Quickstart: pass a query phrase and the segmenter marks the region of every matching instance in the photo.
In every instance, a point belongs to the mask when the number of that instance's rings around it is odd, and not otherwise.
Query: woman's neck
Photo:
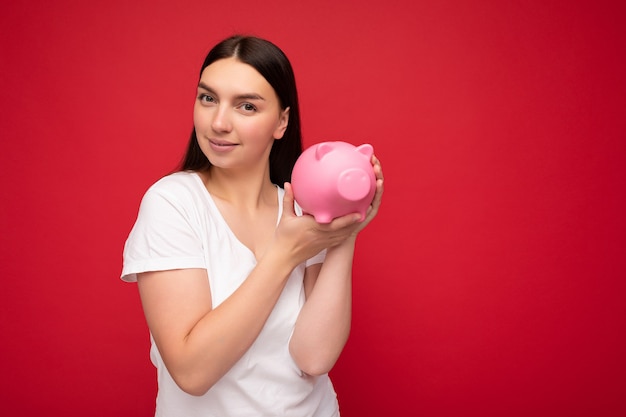
[[[271,182],[269,175],[269,169],[261,175],[257,173],[246,175],[241,174],[235,175],[229,172],[212,166],[209,170],[198,173],[202,179],[209,193],[214,197],[227,202],[232,205],[252,209],[268,204],[274,205],[276,201],[276,187]]]

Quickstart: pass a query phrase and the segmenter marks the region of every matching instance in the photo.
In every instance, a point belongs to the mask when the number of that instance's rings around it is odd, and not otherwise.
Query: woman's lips
[[[216,152],[226,152],[230,151],[236,147],[237,145],[232,143],[220,141],[217,141],[209,140],[210,147]]]

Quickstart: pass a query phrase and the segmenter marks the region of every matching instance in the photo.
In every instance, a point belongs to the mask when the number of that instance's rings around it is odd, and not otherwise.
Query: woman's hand
[[[285,193],[283,203],[283,213],[276,232],[276,238],[285,244],[292,247],[291,256],[296,264],[301,262],[315,255],[324,249],[339,245],[351,237],[354,238],[360,231],[364,229],[377,214],[381,203],[384,187],[384,183],[382,168],[379,160],[373,155],[371,160],[376,180],[376,192],[363,220],[359,221],[361,216],[357,212],[336,218],[332,222],[325,224],[316,222],[313,216],[308,215],[298,216],[295,212],[293,191],[290,183],[284,183]]]
[[[287,249],[294,266],[314,256],[324,249],[332,247],[340,244],[357,232],[361,224],[359,213],[354,213],[340,217],[327,224],[318,223],[313,216],[308,215],[298,216],[295,212],[293,191],[290,183],[286,182],[284,186],[285,192],[283,203],[283,213],[275,234],[275,241],[282,250]]]

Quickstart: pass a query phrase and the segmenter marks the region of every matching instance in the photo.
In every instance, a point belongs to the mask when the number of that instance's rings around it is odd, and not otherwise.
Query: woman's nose
[[[224,106],[219,106],[216,110],[213,117],[212,124],[212,129],[217,132],[229,132],[232,128],[230,117],[231,117],[228,109]]]

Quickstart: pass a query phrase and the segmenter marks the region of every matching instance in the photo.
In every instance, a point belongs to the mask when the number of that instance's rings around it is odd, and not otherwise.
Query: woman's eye
[[[199,96],[199,100],[203,103],[212,103],[216,100],[213,97],[206,94],[200,94]]]
[[[251,112],[256,110],[256,107],[253,105],[249,103],[245,103],[243,104],[242,104],[241,108],[246,111]]]

